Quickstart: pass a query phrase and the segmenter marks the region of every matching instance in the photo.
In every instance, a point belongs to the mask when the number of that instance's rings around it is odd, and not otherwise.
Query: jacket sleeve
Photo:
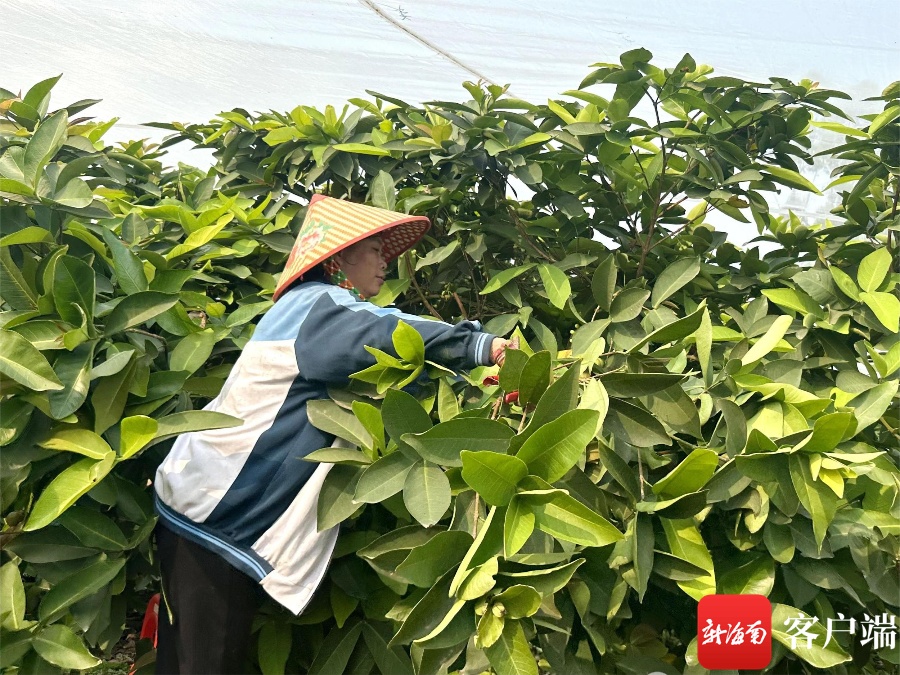
[[[495,336],[481,331],[479,322],[464,321],[454,325],[438,321],[432,321],[404,313],[394,308],[379,308],[371,303],[358,300],[346,290],[335,287],[318,298],[301,324],[296,338],[295,349],[300,375],[307,379],[329,382],[344,382],[349,375],[374,364],[376,359],[363,348],[367,345],[397,356],[392,341],[392,333],[401,319],[421,333],[425,346],[425,358],[455,371],[468,370],[477,366],[491,364],[490,347]]]

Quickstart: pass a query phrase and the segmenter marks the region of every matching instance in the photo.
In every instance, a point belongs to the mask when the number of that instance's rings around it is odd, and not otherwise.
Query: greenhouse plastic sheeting
[[[652,50],[656,65],[673,66],[686,51],[721,74],[764,80],[774,75],[795,79],[809,78],[858,98],[875,95],[900,75],[896,3],[882,0],[864,2],[759,0],[752,2],[637,0],[616,3],[576,0],[556,3],[531,0],[295,0],[291,2],[265,0],[0,0],[0,85],[14,91],[61,72],[65,75],[54,90],[54,103],[65,104],[81,98],[104,98],[91,112],[99,117],[121,117],[108,138],[160,137],[161,131],[137,126],[146,121],[204,121],[229,108],[289,110],[296,105],[340,105],[370,89],[412,102],[467,99],[460,82],[480,79],[510,86],[512,95],[541,102],[577,86],[596,61],[616,61],[621,52],[641,46]],[[844,106],[857,115],[877,108],[857,101]],[[800,211],[821,208],[798,196]]]

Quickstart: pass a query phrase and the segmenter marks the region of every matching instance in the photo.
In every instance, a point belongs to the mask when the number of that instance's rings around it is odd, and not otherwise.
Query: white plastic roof
[[[595,61],[616,61],[621,52],[641,46],[652,50],[656,65],[673,66],[686,51],[723,74],[765,81],[767,77],[809,78],[859,99],[877,94],[900,75],[900,35],[897,6],[892,0],[756,0],[749,2],[647,0],[613,3],[584,0],[385,0],[127,0],[0,0],[0,87],[22,91],[43,78],[65,73],[54,91],[54,104],[63,105],[85,97],[104,100],[90,111],[100,118],[122,118],[107,137],[113,140],[162,136],[159,130],[137,126],[148,121],[204,121],[229,108],[289,110],[298,104],[339,106],[369,89],[413,102],[466,99],[461,81],[482,79],[511,86],[512,94],[537,103],[576,87]],[[809,215],[826,212],[825,204],[800,196],[792,207]],[[856,114],[878,110],[872,104],[843,102],[845,109]],[[182,160],[199,162],[184,151]]]

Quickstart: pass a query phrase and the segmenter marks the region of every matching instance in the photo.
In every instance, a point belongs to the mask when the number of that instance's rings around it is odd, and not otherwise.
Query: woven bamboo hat
[[[415,216],[350,202],[317,194],[312,197],[304,221],[272,298],[276,301],[290,284],[312,268],[332,255],[369,236],[380,233],[383,244],[382,253],[386,262],[390,262],[419,241],[431,224],[425,216]]]

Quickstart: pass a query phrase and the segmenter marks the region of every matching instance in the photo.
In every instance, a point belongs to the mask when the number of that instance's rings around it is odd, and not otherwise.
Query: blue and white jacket
[[[324,576],[337,536],[337,527],[317,532],[316,509],[319,492],[331,465],[300,461],[308,453],[335,443],[335,438],[313,427],[307,419],[306,402],[327,397],[326,385],[346,383],[349,375],[376,362],[364,348],[365,344],[393,354],[392,333],[401,318],[420,332],[425,342],[426,358],[457,371],[490,364],[490,346],[494,336],[480,331],[478,322],[465,321],[455,325],[424,319],[362,301],[343,288],[320,282],[305,282],[288,291],[264,316],[236,362],[219,395],[205,409],[229,414],[245,420],[239,427],[181,434],[155,477],[156,507],[163,525],[221,556],[260,583],[270,596],[298,615],[306,606]]]

